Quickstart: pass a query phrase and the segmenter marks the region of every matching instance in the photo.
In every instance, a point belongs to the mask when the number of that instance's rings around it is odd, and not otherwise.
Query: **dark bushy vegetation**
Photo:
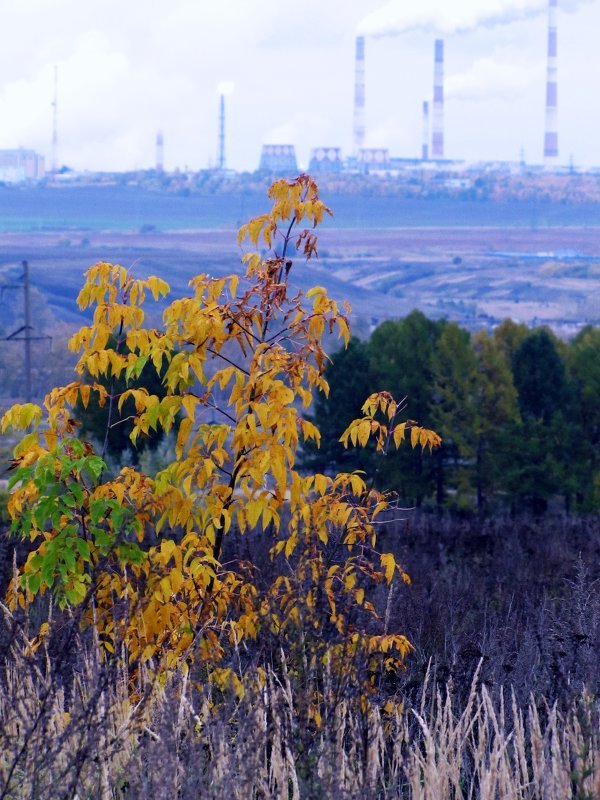
[[[590,512],[598,509],[600,501],[600,405],[600,330],[589,326],[567,344],[559,340],[546,328],[533,330],[506,320],[490,336],[483,332],[471,335],[453,322],[431,321],[416,311],[402,320],[385,322],[374,331],[368,343],[353,341],[348,349],[334,354],[327,375],[331,389],[329,399],[317,399],[314,422],[327,431],[327,443],[320,449],[311,448],[305,458],[312,468],[334,471],[348,464],[349,455],[336,441],[350,421],[359,414],[362,401],[371,392],[386,390],[405,400],[407,416],[442,435],[442,448],[431,455],[401,449],[383,459],[361,454],[362,462],[354,465],[376,473],[378,486],[395,491],[407,506],[445,508],[459,513],[480,512],[544,513],[549,507]]]
[[[600,689],[600,523],[596,517],[495,518],[484,522],[423,514],[385,523],[383,540],[412,575],[413,585],[379,589],[373,599],[386,626],[406,630],[415,648],[405,671],[393,679],[374,672],[376,706],[390,712],[375,716],[365,708],[358,685],[336,681],[317,661],[282,661],[276,638],[267,633],[237,654],[232,665],[244,681],[244,695],[209,685],[193,666],[162,683],[149,667],[139,673],[133,699],[125,690],[135,668],[118,656],[100,662],[92,632],[81,633],[77,614],[52,612],[52,636],[33,658],[27,644],[49,611],[39,606],[2,615],[0,689],[0,795],[9,798],[97,797],[102,798],[281,798],[284,785],[295,798],[417,798],[417,786],[446,787],[444,797],[478,796],[489,775],[491,754],[496,753],[513,792],[502,797],[539,798],[593,797],[598,785],[598,693]],[[259,574],[269,566],[266,538],[257,535],[244,541],[247,552],[226,552],[225,558],[253,556]],[[306,716],[303,698],[318,685],[323,695],[320,726]],[[257,662],[271,663],[265,688],[251,688]],[[427,758],[427,735],[434,737],[440,758]],[[528,778],[519,777],[516,763],[527,763]],[[358,673],[374,668],[366,662]],[[4,565],[12,560],[6,547]]]

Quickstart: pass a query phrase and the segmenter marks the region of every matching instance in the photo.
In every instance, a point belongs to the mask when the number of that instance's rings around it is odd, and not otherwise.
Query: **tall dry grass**
[[[133,692],[128,664],[119,658],[109,665],[102,661],[93,642],[87,646],[78,639],[75,663],[66,680],[55,669],[61,654],[28,653],[29,642],[22,630],[13,642],[0,679],[0,800],[54,800],[58,798],[121,799],[297,800],[311,798],[445,800],[449,798],[492,800],[593,800],[600,797],[600,712],[598,700],[585,692],[565,711],[537,699],[520,708],[513,693],[492,695],[476,672],[466,702],[448,684],[442,691],[429,674],[415,705],[383,704],[380,697],[365,701],[356,690],[339,693],[335,677],[327,669],[315,670],[308,680],[319,689],[315,695],[320,717],[307,722],[306,701],[297,678],[280,659],[264,672],[262,681],[250,670],[243,678],[244,694],[216,692],[181,671],[164,682],[143,671],[137,678],[137,690]]]
[[[303,644],[285,658],[268,634],[231,661],[244,686],[244,697],[211,688],[203,672],[175,673],[166,681],[155,679],[149,669],[135,671],[123,656],[102,661],[91,632],[81,633],[78,618],[54,613],[42,602],[22,612],[0,612],[0,800],[154,800],[221,800],[417,798],[434,800],[483,798],[537,800],[600,799],[600,574],[600,522],[587,518],[478,522],[421,518],[402,528],[389,526],[389,547],[413,577],[413,584],[373,598],[387,625],[406,632],[416,648],[403,674],[392,681],[383,676],[369,702],[363,701],[351,674],[369,675],[369,666],[353,664],[343,676],[331,674],[320,662],[303,664]],[[227,558],[262,557],[268,571],[268,548],[261,554],[261,538],[243,540],[250,553],[230,553]],[[32,654],[32,640],[42,623],[51,620],[48,642]],[[0,555],[2,595],[13,557]],[[257,664],[264,666],[263,681],[258,680]]]

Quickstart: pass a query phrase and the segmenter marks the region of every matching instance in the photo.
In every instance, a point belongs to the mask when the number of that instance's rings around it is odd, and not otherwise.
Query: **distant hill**
[[[267,202],[265,191],[236,191],[219,193],[150,191],[141,187],[99,186],[77,186],[47,187],[0,187],[0,232],[59,231],[159,231],[197,229],[234,229],[252,216],[265,210]],[[322,197],[335,211],[333,226],[342,229],[366,229],[416,227],[514,227],[535,229],[547,227],[600,226],[600,204],[593,202],[565,203],[558,200],[481,200],[463,196],[451,197],[380,195],[368,190],[362,193],[330,193],[325,190]]]

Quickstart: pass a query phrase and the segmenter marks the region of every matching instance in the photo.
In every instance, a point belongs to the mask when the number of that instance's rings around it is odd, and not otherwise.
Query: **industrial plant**
[[[387,148],[370,148],[365,146],[367,139],[366,47],[367,37],[360,33],[355,40],[354,96],[352,153],[344,158],[340,146],[321,146],[313,148],[311,152],[309,171],[316,173],[337,173],[346,171],[372,174],[393,172],[406,169],[427,167],[432,170],[438,167],[461,169],[461,163],[448,158],[445,149],[444,84],[444,39],[436,38],[433,43],[433,76],[432,97],[422,102],[422,141],[420,154],[413,157],[393,157]],[[558,165],[558,94],[557,71],[557,0],[548,0],[548,25],[545,116],[543,149],[544,165],[546,169],[556,169]],[[292,170],[291,163],[296,160],[290,145],[269,144],[264,146],[259,168],[282,173]],[[284,163],[275,158],[265,157],[266,153],[277,153],[279,147],[285,147],[289,160]]]
[[[464,162],[453,159],[446,149],[445,117],[444,62],[446,41],[442,38],[432,39],[433,76],[431,96],[422,100],[422,130],[420,152],[402,156],[392,155],[387,147],[369,147],[366,80],[368,50],[375,37],[360,32],[355,39],[353,109],[352,152],[345,154],[337,142],[328,142],[311,148],[308,168],[311,173],[333,175],[343,173],[393,176],[403,171],[417,170],[463,172],[466,166]],[[540,151],[543,156],[543,168],[548,172],[564,172],[567,168],[559,165],[557,52],[557,0],[548,0],[544,138]],[[72,176],[59,174],[58,160],[58,75],[55,67],[52,130],[51,168],[45,172],[43,157],[27,149],[0,150],[0,182],[8,184],[47,179],[59,183],[71,180]],[[288,142],[264,142],[257,164],[257,171],[280,175],[292,175],[298,172],[298,161],[294,143]],[[227,166],[226,151],[226,96],[233,91],[233,84],[221,83],[219,88],[217,157],[208,169],[222,174],[233,173]],[[155,145],[155,172],[159,175],[165,174],[164,139],[162,131],[157,131]],[[484,172],[494,169],[521,171],[526,167],[522,158],[520,164],[501,164],[497,162],[479,165]]]

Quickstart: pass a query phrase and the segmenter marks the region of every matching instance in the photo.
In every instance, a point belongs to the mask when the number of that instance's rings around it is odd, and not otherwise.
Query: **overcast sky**
[[[166,168],[203,168],[216,161],[218,125],[218,83],[228,81],[235,87],[227,99],[226,164],[237,169],[255,169],[263,143],[295,143],[300,164],[306,166],[312,146],[341,146],[347,154],[351,149],[355,35],[366,32],[367,145],[388,147],[393,155],[411,157],[421,152],[421,102],[432,97],[433,39],[443,33],[446,53],[446,155],[454,159],[518,159],[522,148],[529,163],[541,162],[543,135],[547,0],[302,0],[292,3],[267,0],[0,0],[0,147],[31,147],[51,158],[53,67],[58,64],[59,163],[82,169],[126,170],[154,165],[156,130],[164,132]],[[559,0],[559,145],[562,162],[600,165],[600,0]]]

